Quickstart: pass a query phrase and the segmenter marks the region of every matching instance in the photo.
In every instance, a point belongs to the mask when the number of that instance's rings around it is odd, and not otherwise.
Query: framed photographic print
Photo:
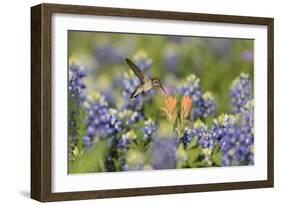
[[[267,18],[144,10],[49,4],[41,4],[31,8],[31,129],[31,197],[40,201],[55,201],[145,195],[149,195],[273,187],[274,172],[273,155],[273,19]]]

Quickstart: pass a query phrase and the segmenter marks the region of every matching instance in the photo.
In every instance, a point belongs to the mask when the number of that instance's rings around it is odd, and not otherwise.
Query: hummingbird
[[[126,58],[125,60],[126,62],[133,72],[138,78],[140,82],[140,83],[136,88],[132,94],[130,98],[131,99],[136,98],[139,94],[150,90],[156,87],[160,87],[166,95],[166,93],[164,89],[159,78],[150,78],[143,73],[130,59]]]

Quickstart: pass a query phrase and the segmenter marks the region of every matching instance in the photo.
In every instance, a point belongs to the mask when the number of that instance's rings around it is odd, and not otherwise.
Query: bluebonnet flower
[[[98,93],[97,93],[89,108],[87,122],[87,134],[83,139],[87,140],[83,142],[86,144],[84,145],[89,145],[89,137],[91,141],[92,140],[96,137],[104,138],[107,137],[117,135],[122,129],[122,121],[121,121],[118,113],[117,110],[113,109],[114,108],[109,108],[108,102],[106,101],[104,96]]]
[[[118,147],[122,149],[127,149],[127,147],[129,143],[129,138],[126,134],[122,134],[122,135],[119,141],[118,142]]]
[[[128,165],[126,163],[126,155],[127,155],[130,144],[133,140],[137,138],[137,137],[134,131],[132,130],[129,131],[123,134],[122,135],[120,139],[117,139],[117,149],[118,153],[117,157],[116,157],[120,165],[120,169],[124,171],[129,170]]]
[[[253,149],[254,139],[254,102],[252,99],[252,91],[250,78],[248,74],[241,73],[240,76],[233,81],[230,92],[231,102],[231,110],[235,113],[236,121],[233,127],[234,127],[233,131],[235,130],[236,137],[239,141],[236,142],[238,146],[237,147],[235,155],[235,164],[242,162],[242,164],[254,164],[254,153]],[[222,156],[226,162],[231,162],[229,156]],[[226,147],[230,145],[226,139],[224,146]]]
[[[86,87],[87,86],[83,83],[83,79],[86,75],[86,73],[82,68],[82,66],[77,64],[72,64],[74,65],[70,65],[69,70],[69,83],[68,88],[70,96],[78,103],[84,102],[86,98],[84,94],[83,95],[83,91]]]
[[[219,142],[222,153],[221,162],[222,160],[222,166],[245,165],[253,164],[253,143],[254,139],[253,132],[253,128],[249,126],[243,125],[243,121],[241,119],[241,115],[235,115],[237,116],[229,115],[221,115],[216,121],[215,119],[211,128],[212,136]]]
[[[179,142],[183,144],[183,145],[185,149],[194,137],[198,137],[198,141],[202,148],[206,148],[213,149],[217,141],[216,139],[212,137],[212,135],[205,124],[199,120],[198,120],[194,123],[193,128],[185,128],[184,134],[183,135],[180,139]]]
[[[217,140],[213,138],[206,125],[204,124],[199,120],[197,121],[196,121],[193,127],[193,132],[198,138],[198,143],[203,147],[201,148],[206,148],[213,149],[215,145],[216,141]]]
[[[210,117],[214,117],[216,114],[216,101],[213,95],[209,92],[205,92],[203,95],[204,103],[204,107],[205,107],[203,115],[204,118]]]
[[[216,111],[216,103],[214,97],[208,92],[203,95],[201,89],[200,85],[200,81],[196,76],[192,74],[192,75],[188,76],[186,81],[184,85],[183,86],[179,88],[179,93],[184,96],[188,96],[191,97],[192,101],[191,120],[195,120],[202,117],[214,116]]]
[[[78,138],[83,135],[81,131],[83,130],[78,128],[83,127],[84,123],[84,108],[85,110],[83,103],[85,102],[86,98],[84,92],[84,91],[86,87],[84,83],[83,84],[83,79],[86,75],[86,74],[85,70],[84,72],[81,65],[74,63],[70,65],[69,70],[68,97],[69,101],[68,120],[68,132],[70,143],[70,148],[74,148],[77,143]]]
[[[243,119],[243,126],[247,125],[248,126],[253,127],[254,125],[254,101],[253,99],[249,101],[241,108],[241,113],[240,113]]]
[[[204,159],[205,162],[210,166],[213,164],[211,160],[211,157],[212,151],[217,143],[217,139],[213,138],[211,133],[206,125],[198,119],[194,124],[192,129],[186,129],[184,134],[180,141],[179,147],[184,147],[182,148],[186,149],[194,138],[198,138],[198,144],[201,148],[202,149],[201,151],[200,158]]]
[[[175,168],[176,164],[177,143],[176,138],[170,137],[155,137],[157,138],[153,138],[153,140],[151,148],[151,154],[152,162],[151,164],[154,169],[170,169]]]
[[[142,128],[143,138],[145,140],[149,140],[151,139],[153,134],[156,130],[156,126],[155,122],[151,119],[147,119],[149,120],[144,121],[144,127]]]
[[[241,111],[241,109],[248,101],[252,99],[252,86],[250,78],[248,74],[242,73],[241,72],[240,76],[235,79],[232,83],[230,90],[230,105],[232,112],[237,113]]]
[[[92,139],[87,135],[82,138],[84,145],[85,148],[89,148],[92,144]]]
[[[193,138],[194,136],[195,138],[196,134],[193,130],[194,129],[191,129],[187,127],[186,127],[184,131],[183,135],[179,140],[179,144],[181,144],[182,143],[184,147],[185,148],[186,148]]]
[[[129,126],[138,122],[138,121],[143,119],[143,115],[138,111],[134,111],[129,109],[123,109],[120,113],[120,117],[124,122],[126,126]]]

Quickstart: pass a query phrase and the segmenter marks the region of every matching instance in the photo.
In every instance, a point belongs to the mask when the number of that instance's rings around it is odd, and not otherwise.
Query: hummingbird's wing
[[[126,62],[134,73],[138,78],[139,79],[141,83],[143,83],[147,80],[149,80],[149,78],[135,65],[130,59],[126,58],[126,60],[125,58]]]

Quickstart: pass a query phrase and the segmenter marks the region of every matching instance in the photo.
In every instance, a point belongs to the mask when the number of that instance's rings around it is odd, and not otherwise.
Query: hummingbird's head
[[[160,79],[157,78],[153,78],[152,81],[153,86],[160,86],[161,84],[161,83]]]
[[[160,79],[156,78],[153,78],[152,81],[153,86],[158,86],[162,89],[165,94],[166,94],[166,93],[163,87],[162,86]]]

